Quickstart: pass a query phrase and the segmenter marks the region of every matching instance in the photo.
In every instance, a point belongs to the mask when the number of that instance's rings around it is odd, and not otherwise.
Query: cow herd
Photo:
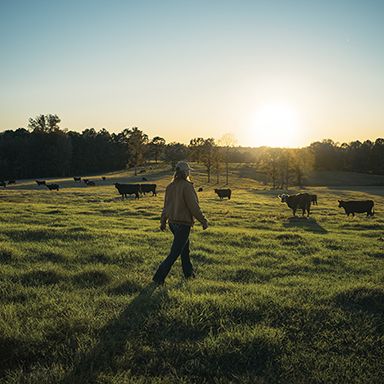
[[[127,184],[115,183],[115,187],[118,191],[122,198],[123,199],[127,197],[127,195],[135,195],[135,196],[138,200],[140,196],[147,193],[152,192],[152,196],[156,196],[157,194],[156,189],[157,185],[155,184]]]
[[[313,194],[305,193],[300,193],[292,195],[284,194],[278,196],[282,203],[286,203],[288,207],[292,209],[293,215],[296,216],[296,211],[301,209],[303,217],[307,212],[307,217],[309,217],[311,204],[317,205],[317,195]],[[348,217],[351,213],[353,217],[357,213],[365,213],[369,216],[374,216],[373,206],[374,208],[374,200],[354,200],[348,201],[338,200],[339,205],[337,206],[344,209]]]
[[[306,214],[308,218],[310,214],[311,205],[317,205],[317,195],[308,193],[298,193],[293,195],[285,194],[278,195],[282,203],[286,203],[288,207],[292,210],[293,216],[296,216],[296,212],[302,210],[302,217]],[[134,195],[138,200],[141,196],[151,192],[153,197],[157,195],[156,189],[158,185],[149,183],[131,184],[114,183],[114,186],[123,199],[128,197],[128,195]],[[347,216],[351,215],[355,217],[355,213],[366,213],[368,217],[374,215],[374,200],[352,200],[346,201],[342,200],[338,200],[338,207],[344,209]],[[225,198],[231,199],[232,190],[228,188],[226,189],[214,189],[214,191],[221,200]],[[44,180],[34,180],[38,186],[45,186],[50,190],[54,190],[59,191],[60,185],[56,183],[49,184]],[[76,176],[72,179],[77,183],[83,182],[88,186],[95,186],[97,181]],[[16,180],[4,181],[0,181],[0,186],[6,188],[7,185],[16,184]],[[203,192],[203,187],[198,188],[198,192]],[[146,177],[142,177],[142,181],[148,181]],[[102,175],[101,180],[105,181],[106,177]]]

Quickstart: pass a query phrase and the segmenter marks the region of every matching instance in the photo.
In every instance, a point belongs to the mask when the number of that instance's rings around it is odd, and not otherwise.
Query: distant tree
[[[304,182],[304,177],[308,175],[311,170],[312,172],[314,161],[314,157],[312,152],[307,148],[302,148],[298,149],[294,149],[290,151],[291,156],[290,156],[292,164],[293,174],[294,172],[295,183],[299,186],[303,186]]]
[[[188,147],[190,151],[190,159],[199,163],[202,161],[202,156],[203,156],[205,140],[203,138],[199,137],[197,138],[191,139],[189,144]]]
[[[176,163],[179,161],[187,159],[189,152],[187,146],[184,146],[186,145],[174,142],[166,145],[164,151],[164,159],[171,164],[173,170],[174,168],[175,170]]]
[[[220,176],[222,167],[223,159],[223,148],[218,146],[214,146],[213,151],[213,167],[216,173],[216,181],[218,185],[220,182]]]
[[[230,184],[229,183],[229,170],[230,152],[231,148],[236,144],[236,139],[233,134],[228,133],[223,135],[219,141],[219,145],[223,147],[224,149],[224,154],[223,156],[225,164],[226,172],[226,185]]]
[[[151,154],[153,155],[156,163],[158,163],[158,160],[163,152],[165,147],[166,142],[164,138],[157,136],[156,136],[149,142],[149,146]]]
[[[144,159],[145,150],[148,143],[148,136],[136,127],[132,127],[134,128],[124,130],[124,134],[126,135],[128,147],[128,150],[130,154],[130,165],[134,167],[134,174],[137,175],[137,167],[143,163]]]
[[[28,127],[34,132],[50,133],[55,132],[60,130],[59,125],[61,121],[61,120],[57,115],[49,114],[47,115],[40,115],[35,118],[30,118]]]
[[[211,175],[212,167],[214,166],[216,146],[215,142],[213,138],[209,138],[204,140],[204,144],[202,145],[202,149],[201,160],[205,166],[207,171],[207,180],[209,184],[211,180]]]

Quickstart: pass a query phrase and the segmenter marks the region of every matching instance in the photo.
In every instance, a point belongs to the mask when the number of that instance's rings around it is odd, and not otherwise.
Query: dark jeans
[[[180,254],[181,258],[183,273],[186,278],[193,276],[193,267],[190,260],[189,253],[189,236],[191,228],[190,226],[181,224],[174,224],[170,223],[169,226],[174,236],[174,238],[169,255],[167,257],[160,265],[152,280],[158,283],[163,283],[171,268],[174,263]]]

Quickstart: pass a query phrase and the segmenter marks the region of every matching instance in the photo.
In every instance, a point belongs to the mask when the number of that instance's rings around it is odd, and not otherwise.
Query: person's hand
[[[166,223],[163,223],[163,221],[160,225],[160,229],[161,231],[165,231],[166,229]]]
[[[206,230],[208,227],[208,222],[207,221],[203,223],[202,226],[203,230]]]

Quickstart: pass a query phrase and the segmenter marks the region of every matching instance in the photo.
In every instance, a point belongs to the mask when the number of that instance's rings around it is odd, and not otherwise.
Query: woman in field
[[[189,234],[195,218],[201,223],[204,230],[208,228],[208,222],[200,208],[197,195],[192,184],[189,177],[191,168],[187,162],[180,161],[176,166],[176,170],[172,182],[167,186],[165,195],[164,206],[162,211],[160,229],[164,232],[168,219],[170,230],[172,231],[174,238],[169,254],[161,264],[153,277],[153,281],[159,285],[163,284],[165,279],[174,263],[180,254],[181,258],[183,273],[186,278],[195,277],[189,254]]]

